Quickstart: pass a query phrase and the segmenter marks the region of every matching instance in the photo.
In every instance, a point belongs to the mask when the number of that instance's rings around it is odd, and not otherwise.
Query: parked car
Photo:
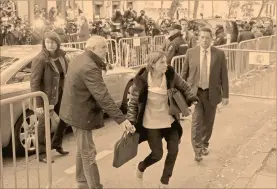
[[[0,85],[1,84],[0,100],[20,95],[26,94],[30,92],[30,82],[31,66],[33,58],[40,52],[41,46],[34,45],[36,46],[9,46],[1,47],[0,69],[1,77]],[[21,102],[15,103],[13,107],[14,125],[11,126],[14,127],[16,153],[20,156],[25,154],[25,144],[28,143],[28,153],[35,153],[35,126],[37,122],[35,119],[34,113],[30,107],[28,106],[31,105],[31,100],[26,100],[26,120],[23,117],[23,110]],[[137,71],[119,66],[114,66],[113,70],[108,70],[104,76],[104,80],[112,97],[121,108],[124,113],[127,111],[128,95],[132,84],[132,80]],[[0,124],[2,139],[2,147],[11,152],[12,151],[10,106],[6,105],[1,108],[1,120]],[[67,53],[67,58],[71,59],[75,55],[82,52],[81,50],[70,48],[63,48]],[[27,142],[25,141],[24,128],[23,124],[24,120],[28,125],[28,135]],[[54,132],[57,126],[52,124],[51,127],[51,131]],[[50,123],[55,123],[52,119]]]

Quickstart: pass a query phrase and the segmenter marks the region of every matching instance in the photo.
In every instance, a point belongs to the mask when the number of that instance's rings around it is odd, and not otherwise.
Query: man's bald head
[[[107,45],[105,38],[97,35],[93,35],[95,36],[91,36],[87,41],[85,47],[85,49],[91,51],[100,57],[100,58],[105,59],[107,52],[108,52]]]
[[[87,40],[85,47],[87,49],[91,49],[96,47],[104,43],[106,44],[106,41],[104,37],[96,35],[92,36]]]

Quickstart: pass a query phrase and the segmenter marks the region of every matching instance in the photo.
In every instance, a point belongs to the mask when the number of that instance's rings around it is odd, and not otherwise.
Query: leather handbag
[[[116,142],[114,149],[113,167],[115,167],[117,168],[121,166],[127,162],[132,159],[137,155],[139,139],[140,134],[136,132],[134,133],[128,133],[126,130],[123,134],[123,135],[120,140]]]
[[[170,115],[174,115],[182,113],[182,116],[185,117],[189,116],[191,113],[190,109],[189,108],[186,100],[184,96],[178,89],[174,88],[170,89],[168,89],[168,95],[170,104],[169,107],[169,113]]]

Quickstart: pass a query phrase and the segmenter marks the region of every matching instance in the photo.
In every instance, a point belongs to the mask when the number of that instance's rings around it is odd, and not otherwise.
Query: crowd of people
[[[0,5],[0,23],[1,27],[0,40],[0,45],[19,45],[30,44],[31,40],[31,32],[32,34],[31,28],[29,23],[16,15],[17,10],[13,1],[6,1],[2,2],[1,0]]]
[[[190,20],[183,18],[177,20],[163,19],[158,23],[147,16],[145,11],[141,10],[139,16],[131,6],[123,14],[117,9],[111,19],[91,22],[84,16],[78,7],[75,11],[70,7],[66,7],[66,17],[62,18],[57,9],[53,7],[49,12],[34,5],[35,21],[30,34],[30,44],[42,44],[42,51],[32,62],[32,67],[30,83],[32,92],[43,91],[48,97],[49,101],[50,117],[55,113],[61,118],[54,135],[51,147],[62,155],[70,154],[62,147],[63,134],[68,126],[72,127],[76,137],[77,152],[76,157],[76,182],[78,188],[103,188],[96,161],[96,148],[92,136],[93,129],[102,127],[103,112],[109,114],[125,131],[139,133],[140,137],[139,143],[148,141],[151,152],[146,158],[139,162],[136,168],[136,179],[143,183],[144,171],[163,158],[163,149],[162,138],[166,141],[168,151],[160,181],[160,187],[164,188],[169,185],[173,172],[183,131],[180,122],[180,112],[176,112],[172,95],[167,91],[175,89],[183,95],[188,106],[192,108],[192,146],[194,150],[194,160],[198,162],[203,161],[203,156],[209,155],[209,149],[217,107],[221,102],[225,107],[229,102],[229,84],[225,53],[214,46],[227,44],[229,30],[222,25],[218,25],[215,32],[215,38],[212,30],[206,27],[198,27],[190,24]],[[108,46],[105,39],[110,38],[119,39],[123,37],[144,36],[155,36],[158,35],[166,35],[167,39],[161,49],[148,53],[148,57],[145,61],[146,66],[141,68],[135,76],[128,105],[127,115],[124,115],[116,105],[108,91],[102,76],[102,71],[107,71],[105,60],[108,50]],[[273,35],[273,23],[267,23],[263,26],[253,22],[239,23],[233,21],[230,42],[238,42],[263,36]],[[1,5],[1,14],[8,18],[7,22],[1,18],[1,26],[10,23],[10,27],[7,32],[1,33],[1,41],[7,40],[9,45],[26,44],[21,34],[15,34],[22,32],[21,25],[23,21],[18,22],[14,15],[9,7]],[[47,163],[45,138],[44,113],[43,100],[37,96],[38,129],[39,155],[39,161]],[[75,67],[69,66],[66,54],[61,48],[61,44],[70,41],[86,41],[84,52],[70,60]],[[186,55],[180,76],[170,65],[172,58],[179,55]],[[77,38],[73,39],[68,37],[76,34]],[[12,41],[7,35],[15,36]]]

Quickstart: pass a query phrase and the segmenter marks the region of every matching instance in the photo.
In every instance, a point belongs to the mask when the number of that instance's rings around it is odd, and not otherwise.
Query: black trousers
[[[178,130],[170,128],[167,128],[163,129],[147,129],[147,134],[149,146],[151,150],[151,153],[141,162],[140,162],[138,167],[141,172],[144,172],[146,168],[154,164],[162,159],[163,155],[163,147],[162,140],[164,137],[167,143],[167,149],[168,151],[165,162],[162,176],[160,181],[164,184],[168,184],[169,180],[172,175],[174,167],[177,157],[179,149],[179,142],[180,140]]]
[[[45,120],[44,115],[40,115],[39,117],[38,115],[38,134],[39,152],[40,154],[44,155],[46,151],[45,131]],[[60,121],[55,132],[53,137],[52,140],[51,148],[61,148],[62,146],[63,137],[68,125],[61,119],[60,120]],[[60,90],[59,96],[58,103],[55,105],[54,110],[57,115],[59,115],[60,105],[61,105],[62,91]]]
[[[193,148],[194,148],[195,153],[200,153],[202,149],[203,148],[207,148],[209,145],[209,141],[211,137],[216,113],[217,106],[212,105],[209,101],[209,90],[203,90],[199,88],[197,94],[199,101],[195,107],[192,117],[192,118],[191,139]]]

